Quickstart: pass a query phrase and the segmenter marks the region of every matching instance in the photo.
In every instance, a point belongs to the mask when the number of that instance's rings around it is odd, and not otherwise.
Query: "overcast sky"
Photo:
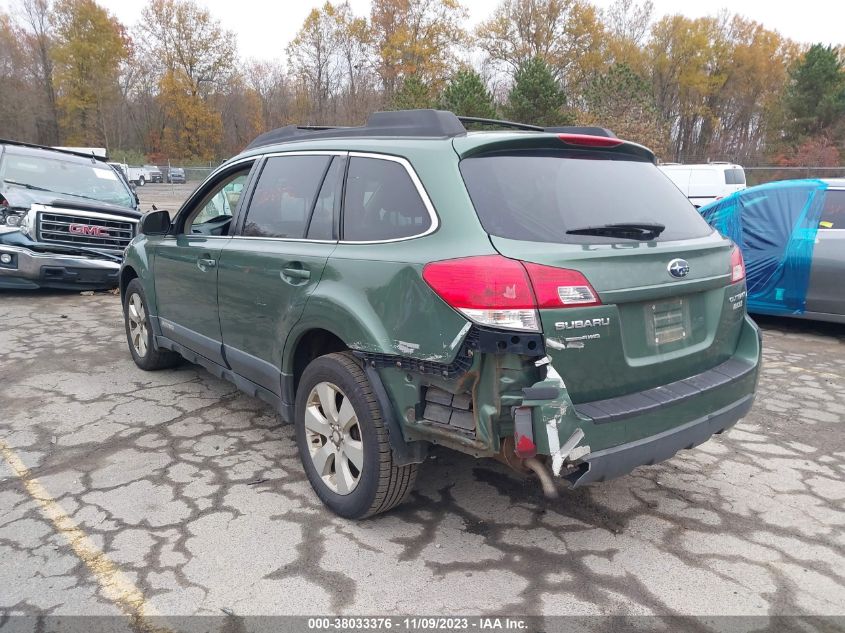
[[[672,13],[680,13],[692,17],[712,15],[725,8],[761,22],[766,26],[800,42],[835,44],[845,44],[845,1],[841,0],[725,0],[654,0],[656,17]],[[240,54],[244,57],[284,59],[284,50],[312,8],[324,4],[318,0],[198,0],[199,4],[206,6],[226,27],[237,34]],[[119,18],[130,29],[138,20],[145,2],[138,0],[96,0]],[[463,4],[469,9],[471,26],[486,18],[497,4],[496,0],[463,0]],[[349,0],[355,14],[364,15],[369,13],[370,0]],[[613,0],[592,0],[598,7],[607,7]],[[0,5],[13,6],[17,0],[0,0]]]

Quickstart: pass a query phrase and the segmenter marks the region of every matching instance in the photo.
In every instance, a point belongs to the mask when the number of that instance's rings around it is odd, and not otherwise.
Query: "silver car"
[[[748,312],[845,323],[845,179],[808,179],[779,181],[749,188],[699,209],[708,222],[739,245],[745,259],[748,289]]]

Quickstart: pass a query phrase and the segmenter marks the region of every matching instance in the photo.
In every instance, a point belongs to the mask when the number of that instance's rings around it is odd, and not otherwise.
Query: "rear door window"
[[[404,165],[392,160],[353,156],[349,160],[344,200],[342,239],[346,241],[379,241],[405,238],[419,235],[431,228],[431,217]]]
[[[243,236],[277,238],[304,238],[315,199],[329,163],[332,157],[322,155],[300,156],[277,156],[268,158],[263,168],[250,202],[242,232]]]
[[[341,182],[342,170],[345,164],[344,158],[335,157],[327,173],[316,201],[307,233],[307,238],[314,240],[332,240],[334,236],[334,227],[335,209],[339,207],[339,193]]]
[[[825,192],[825,200],[821,215],[820,223],[819,227],[827,229],[845,229],[845,190],[829,190]]]
[[[485,230],[495,236],[528,241],[570,243],[608,243],[621,241],[616,236],[570,235],[567,231],[614,224],[639,223],[665,225],[664,229],[656,239],[662,241],[689,239],[709,235],[712,230],[677,187],[652,163],[606,157],[595,154],[577,156],[565,153],[532,154],[500,154],[464,159],[460,164],[460,169],[478,216]]]

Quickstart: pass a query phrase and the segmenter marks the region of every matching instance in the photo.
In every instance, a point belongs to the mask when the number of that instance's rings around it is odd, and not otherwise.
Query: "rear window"
[[[431,217],[406,169],[399,163],[391,160],[360,157],[351,157],[349,164],[346,182],[343,216],[343,239],[347,241],[379,241],[405,238],[419,235],[431,228]]]
[[[734,168],[724,170],[725,184],[734,185],[742,185],[746,184],[745,174],[743,169]]]
[[[490,234],[506,238],[542,242],[587,243],[608,243],[621,241],[618,237],[571,235],[567,231],[619,223],[663,224],[666,228],[657,239],[663,242],[707,236],[713,231],[677,187],[651,163],[589,155],[533,154],[498,154],[462,160],[460,168],[469,193],[483,227]]]

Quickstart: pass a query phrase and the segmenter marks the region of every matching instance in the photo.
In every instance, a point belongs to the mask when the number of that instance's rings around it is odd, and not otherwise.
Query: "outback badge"
[[[678,258],[669,262],[667,268],[670,275],[675,278],[681,278],[685,277],[689,274],[690,270],[689,264],[686,260]]]

